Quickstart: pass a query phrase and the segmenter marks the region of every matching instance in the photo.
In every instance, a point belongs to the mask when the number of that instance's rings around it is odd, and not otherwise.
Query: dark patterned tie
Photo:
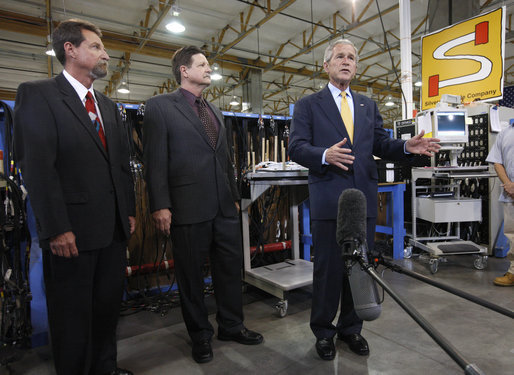
[[[95,129],[99,136],[105,150],[107,150],[106,139],[102,125],[99,117],[97,113],[95,103],[92,94],[88,91],[86,98],[85,107],[92,122],[93,126],[95,126]]]
[[[218,136],[218,132],[216,127],[211,118],[206,107],[205,101],[201,98],[197,98],[195,100],[198,110],[198,114],[206,132],[212,147],[215,148],[217,141]]]

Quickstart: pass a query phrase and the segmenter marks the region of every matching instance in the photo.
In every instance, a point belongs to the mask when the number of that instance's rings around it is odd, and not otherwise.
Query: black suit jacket
[[[15,104],[14,127],[15,154],[33,206],[40,239],[43,246],[47,245],[50,237],[69,231],[73,231],[79,251],[103,248],[112,242],[117,214],[121,220],[125,237],[129,236],[128,216],[135,216],[134,189],[129,167],[128,142],[115,103],[99,92],[95,91],[104,127],[108,151],[105,150],[77,93],[62,74],[54,78],[24,83],[19,86]]]
[[[383,128],[383,120],[374,101],[364,96],[351,91],[354,103],[354,142],[350,143],[347,131],[328,86],[320,91],[299,100],[295,105],[291,128],[289,147],[290,158],[309,169],[309,195],[312,220],[335,220],[337,216],[338,198],[342,191],[348,188],[356,188],[362,191],[367,199],[367,217],[376,217],[377,211],[377,196],[378,174],[373,155],[390,160],[397,160],[406,156],[403,150],[404,141],[391,139],[388,134]],[[349,171],[344,171],[337,167],[322,164],[322,157],[325,150],[346,137],[349,141],[344,147],[351,149],[355,159],[353,165],[349,167]]]
[[[218,119],[220,125],[217,146],[213,148],[198,116],[180,91],[176,89],[173,93],[160,95],[149,99],[146,104],[144,122],[144,137],[145,171],[151,212],[168,207],[171,211],[173,224],[195,224],[213,219],[220,209],[224,216],[237,216],[237,211],[234,202],[239,199],[232,162],[227,145],[227,136],[221,112],[209,102],[211,109]]]

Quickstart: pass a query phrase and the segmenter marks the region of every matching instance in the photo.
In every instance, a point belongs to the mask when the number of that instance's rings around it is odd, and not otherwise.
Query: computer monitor
[[[433,111],[432,117],[433,133],[433,137],[439,138],[441,144],[453,144],[468,143],[468,127],[466,121],[466,110],[458,110],[438,109]]]

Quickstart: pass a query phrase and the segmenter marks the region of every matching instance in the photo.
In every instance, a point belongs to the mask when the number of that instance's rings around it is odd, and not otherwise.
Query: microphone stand
[[[349,242],[343,243],[343,258],[347,260],[350,259],[358,262],[364,271],[384,289],[416,323],[421,326],[434,341],[462,368],[467,375],[485,375],[476,364],[471,363],[465,359],[451,343],[438,332],[436,328],[429,323],[413,306],[402,298],[391,288],[387,282],[383,280],[375,270],[373,266],[368,263],[366,247],[365,244],[360,244],[355,240]],[[348,248],[354,248],[353,252]]]
[[[391,270],[414,278],[421,281],[468,300],[482,306],[490,309],[511,318],[514,318],[514,311],[508,309],[485,300],[450,286],[431,279],[423,275],[406,269],[387,260],[382,257],[378,258],[378,263],[383,265]]]

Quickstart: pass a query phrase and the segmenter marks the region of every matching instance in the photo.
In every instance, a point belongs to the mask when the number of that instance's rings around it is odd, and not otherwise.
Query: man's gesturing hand
[[[346,171],[348,168],[345,164],[349,165],[353,164],[355,157],[351,154],[352,150],[348,148],[342,148],[347,142],[347,138],[344,138],[343,140],[335,144],[328,149],[325,154],[325,161],[330,164],[334,165]]]

